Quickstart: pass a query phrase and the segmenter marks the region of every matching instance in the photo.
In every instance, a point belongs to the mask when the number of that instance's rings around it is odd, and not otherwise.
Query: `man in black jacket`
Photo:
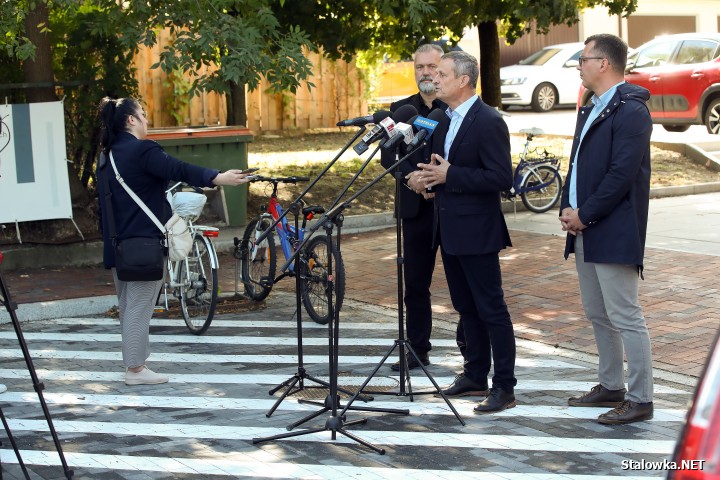
[[[420,149],[398,167],[403,185],[400,189],[399,200],[400,211],[396,213],[402,221],[405,297],[407,339],[423,365],[429,365],[430,338],[432,328],[430,288],[436,258],[437,246],[433,246],[433,202],[430,194],[415,194],[417,163],[429,163],[430,147]],[[434,108],[446,109],[446,105],[435,98],[435,88],[433,81],[443,51],[440,46],[432,44],[424,44],[417,49],[414,55],[415,78],[420,92],[391,104],[390,111],[394,112],[403,105],[413,105],[421,117],[427,117]],[[386,169],[397,161],[394,153],[383,150],[381,162]],[[409,355],[407,360],[409,369],[420,367],[414,357]],[[390,367],[397,372],[400,366],[399,361]]]

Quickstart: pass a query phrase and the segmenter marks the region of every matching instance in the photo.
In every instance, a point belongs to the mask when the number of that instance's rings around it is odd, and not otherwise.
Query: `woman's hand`
[[[219,173],[213,180],[213,184],[219,186],[235,186],[250,182],[247,174],[242,173],[242,170],[238,169],[232,169]]]

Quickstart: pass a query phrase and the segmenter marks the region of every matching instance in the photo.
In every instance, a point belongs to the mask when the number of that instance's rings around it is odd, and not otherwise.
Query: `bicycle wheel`
[[[246,295],[255,301],[262,301],[268,296],[272,289],[276,268],[276,252],[274,231],[258,244],[256,240],[271,224],[270,219],[262,217],[254,217],[246,227],[241,244],[241,278],[245,288]]]
[[[547,165],[542,165],[537,167],[526,176],[520,188],[522,201],[526,208],[535,213],[542,213],[548,211],[556,204],[560,197],[562,189],[562,181],[559,173],[554,167]],[[545,187],[531,190],[526,190],[542,184],[547,184]]]
[[[329,291],[328,276],[328,265],[329,251],[332,250],[332,259],[334,274],[334,292],[333,305],[335,310],[340,309],[343,301],[345,289],[345,273],[344,264],[340,253],[333,244],[331,249],[326,236],[313,237],[309,242],[302,257],[302,276],[301,280],[302,290],[302,302],[308,314],[316,323],[327,324],[330,319],[328,308]]]
[[[180,305],[186,325],[191,332],[197,335],[203,334],[209,327],[215,312],[219,288],[217,268],[212,266],[212,256],[214,256],[214,248],[210,240],[197,233],[193,240],[193,247],[186,260],[179,262],[178,277],[184,285],[180,289]]]

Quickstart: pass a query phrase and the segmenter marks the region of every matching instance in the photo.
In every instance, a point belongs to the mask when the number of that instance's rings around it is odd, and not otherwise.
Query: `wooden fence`
[[[261,133],[334,127],[340,119],[366,115],[368,106],[361,74],[355,65],[341,61],[331,61],[319,54],[307,53],[313,64],[313,76],[308,80],[316,86],[309,91],[305,82],[294,94],[287,92],[275,94],[269,92],[268,83],[263,79],[257,90],[246,92],[247,118],[247,127],[255,133]],[[159,60],[159,54],[171,39],[166,31],[159,36],[159,43],[153,48],[142,47],[136,58],[137,77],[139,82],[140,97],[144,101],[150,128],[164,128],[176,126],[217,126],[226,124],[226,109],[225,96],[214,93],[205,93],[201,96],[195,97],[186,105],[182,98],[176,100],[173,94],[173,85],[164,71],[149,68]],[[180,113],[182,118],[179,123],[172,115],[173,111]],[[192,78],[185,76],[184,81],[189,82]]]

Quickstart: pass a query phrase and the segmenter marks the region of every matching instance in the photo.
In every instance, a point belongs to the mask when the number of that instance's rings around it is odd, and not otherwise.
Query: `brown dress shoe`
[[[585,407],[618,407],[623,403],[626,389],[614,390],[610,390],[599,384],[595,386],[588,392],[579,397],[571,397],[568,401],[569,406]]]
[[[443,391],[444,395],[448,397],[475,396],[488,396],[488,388],[487,384],[482,385],[475,382],[468,378],[463,374],[461,374],[456,376],[455,380],[452,385]]]
[[[407,366],[410,370],[420,367],[420,364],[416,360],[414,356],[410,354],[406,354]],[[430,362],[428,354],[416,354],[423,366],[429,366]],[[391,369],[394,371],[400,371],[400,362],[398,361],[391,365]]]
[[[643,403],[636,403],[626,399],[621,405],[606,413],[598,416],[598,423],[611,425],[632,423],[635,422],[649,420],[653,418],[653,402]]]

